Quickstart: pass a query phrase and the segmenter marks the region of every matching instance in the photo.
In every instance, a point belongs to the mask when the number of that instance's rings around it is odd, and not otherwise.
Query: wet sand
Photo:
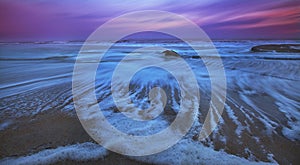
[[[35,117],[22,117],[18,119],[18,122],[11,126],[11,129],[6,129],[0,132],[0,137],[1,141],[0,148],[0,159],[7,157],[17,157],[35,153],[45,149],[51,149],[67,145],[85,142],[94,142],[85,131],[82,127],[77,117],[61,112],[53,112],[49,111],[33,116]],[[124,164],[141,164],[124,156],[111,152],[107,156],[102,159],[95,160],[91,161],[84,161],[80,162],[71,160],[65,160],[61,162],[58,162],[58,164],[100,164],[115,164],[121,162]]]
[[[46,149],[53,149],[62,146],[86,142],[94,142],[85,131],[82,126],[76,115],[64,112],[54,108],[54,109],[45,111],[33,116],[25,116],[17,118],[16,122],[9,126],[9,128],[0,131],[0,137],[1,141],[0,148],[0,159],[7,157],[16,157],[33,154]],[[235,131],[237,127],[232,121],[225,111],[222,116],[225,122],[225,125],[221,127],[217,134],[218,135],[226,136],[228,140],[225,144],[212,135],[208,138],[213,142],[215,150],[223,150],[228,153],[249,159],[251,159],[251,155],[244,152],[245,146],[255,153],[256,160],[269,162],[264,150],[270,151],[274,152],[275,160],[280,163],[299,162],[300,160],[296,155],[300,152],[299,142],[293,142],[287,139],[281,134],[273,133],[271,137],[265,135],[260,131],[264,129],[264,126],[257,121],[257,126],[252,128],[250,133],[245,131],[241,135],[241,137],[236,137]],[[128,157],[111,152],[102,159],[81,162],[69,160],[65,160],[59,163],[65,164],[82,163],[95,164],[99,163],[104,164],[114,164],[120,162],[120,161],[125,164],[138,164],[142,163],[129,159]],[[258,102],[264,101],[264,106],[268,107],[272,107],[272,98],[265,96],[257,96],[254,100]],[[250,108],[244,105],[235,92],[230,92],[227,98],[238,100],[244,107]],[[208,100],[204,96],[201,100],[201,109],[205,109]],[[239,112],[240,110],[227,100],[227,104],[236,112]],[[254,137],[260,137],[259,142],[255,141]],[[243,114],[238,114],[242,120],[243,118]],[[202,120],[200,116],[200,121]]]
[[[1,152],[1,157],[14,156],[20,156],[28,153],[28,151],[35,152],[48,148],[55,148],[59,146],[89,141],[93,140],[90,138],[82,127],[79,121],[76,116],[71,116],[67,114],[60,112],[53,112],[49,111],[33,116],[35,117],[22,117],[18,119],[17,123],[14,124],[11,129],[5,129],[3,132],[2,130],[0,136],[2,143]]]

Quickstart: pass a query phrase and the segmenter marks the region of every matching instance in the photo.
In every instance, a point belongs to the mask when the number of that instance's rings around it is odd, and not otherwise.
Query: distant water
[[[126,55],[136,49],[149,46],[158,46],[175,51],[183,57],[192,69],[200,86],[201,100],[199,110],[199,118],[185,138],[178,144],[163,153],[149,157],[133,158],[144,162],[164,163],[170,160],[176,163],[176,155],[180,155],[193,162],[197,162],[197,155],[201,155],[201,149],[221,158],[243,162],[247,160],[237,158],[244,158],[250,161],[260,161],[278,163],[295,163],[299,154],[300,128],[300,53],[285,53],[269,52],[255,53],[250,51],[252,46],[267,44],[298,43],[300,41],[281,41],[253,40],[231,41],[213,41],[223,61],[227,82],[227,97],[224,112],[216,130],[212,133],[206,141],[199,142],[194,140],[202,124],[207,112],[207,108],[209,104],[211,83],[207,70],[201,59],[197,58],[195,52],[185,43],[169,40],[158,40],[156,41],[129,41],[116,43],[106,54],[98,68],[95,82],[97,99],[104,113],[112,124],[120,130],[134,135],[147,135],[155,133],[166,127],[175,118],[178,111],[180,96],[180,90],[178,84],[171,74],[159,68],[151,68],[143,69],[134,76],[130,85],[130,96],[134,106],[145,108],[149,107],[148,93],[151,88],[157,86],[167,89],[168,102],[166,106],[167,112],[152,121],[140,124],[136,121],[131,121],[117,111],[111,97],[110,87],[113,70]],[[0,114],[0,130],[11,129],[10,125],[23,116],[32,116],[50,110],[53,106],[60,107],[61,111],[75,115],[75,111],[73,107],[71,90],[72,72],[77,55],[83,43],[79,42],[47,42],[43,43],[0,43],[0,103],[1,107]],[[19,102],[13,100],[14,96],[34,92],[40,89],[46,89],[68,83],[69,87],[56,91],[47,91],[43,94],[37,94],[37,98],[27,98]],[[162,56],[161,52],[141,52],[134,57],[134,61],[128,62],[128,67],[146,56]],[[101,149],[91,150],[92,144],[70,146],[69,151],[73,149],[75,153],[87,155],[77,149],[88,145],[87,152],[93,152],[97,156],[97,151],[108,154]],[[78,59],[78,62],[87,63],[92,63],[89,58],[98,54],[103,50],[95,49],[84,53],[87,58]],[[191,42],[201,50],[207,51],[205,43],[198,41]],[[216,56],[207,53],[212,64]],[[183,154],[184,147],[189,147],[190,154]],[[58,154],[65,154],[59,149],[48,151],[51,153],[59,150]],[[43,157],[44,153],[39,153],[30,160],[38,156]],[[108,44],[94,42],[95,46]],[[294,147],[294,153],[290,152],[290,147]],[[83,160],[94,158],[90,156]],[[230,154],[238,156],[233,158]],[[125,110],[128,105],[124,104]]]

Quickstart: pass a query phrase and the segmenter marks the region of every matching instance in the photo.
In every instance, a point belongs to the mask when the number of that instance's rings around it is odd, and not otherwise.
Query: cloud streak
[[[233,39],[260,38],[281,39],[294,38],[299,35],[300,11],[299,2],[286,0],[273,1],[269,0],[263,1],[253,0],[248,2],[244,1],[231,0],[225,1],[186,1],[157,0],[141,1],[130,1],[126,2],[119,0],[113,2],[106,0],[92,0],[88,1],[64,0],[59,1],[29,0],[25,1],[17,0],[2,0],[0,3],[0,40],[61,40],[84,39],[98,27],[107,21],[122,14],[133,11],[144,10],[161,10],[168,11],[180,14],[190,19],[201,27],[213,38],[226,39],[228,38]],[[179,22],[174,22],[166,19],[164,25],[173,26],[181,26]],[[151,26],[157,26],[157,28],[161,28],[159,24],[152,23]]]

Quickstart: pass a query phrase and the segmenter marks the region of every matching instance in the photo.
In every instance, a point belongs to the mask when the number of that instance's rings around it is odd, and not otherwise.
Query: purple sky
[[[112,0],[86,0],[84,1],[73,0],[0,0],[0,41],[23,40],[84,40],[97,28],[105,22],[115,17],[128,12],[142,10],[162,10],[176,13],[182,15],[196,23],[213,39],[300,39],[300,0],[253,0],[249,1],[233,0],[226,0],[222,1],[216,0],[202,0],[198,1],[178,0],[174,1],[166,0],[150,0],[144,1],[140,0],[134,1],[116,0],[112,2]]]

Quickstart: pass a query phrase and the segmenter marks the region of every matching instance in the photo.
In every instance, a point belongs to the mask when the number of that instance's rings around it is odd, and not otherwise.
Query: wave
[[[0,60],[5,61],[33,61],[48,60],[60,60],[71,59],[75,57],[76,56],[52,56],[48,57],[34,58],[1,58],[0,56]]]
[[[107,150],[106,150],[100,146],[94,143],[88,142],[84,142],[86,143],[75,144],[73,145],[63,146],[53,149],[47,149],[31,155],[20,157],[10,157],[0,160],[0,164],[10,164],[19,165],[34,164],[32,165],[39,164],[52,164],[60,162],[67,160],[76,161],[84,161],[91,160],[100,159],[107,155],[108,154]]]
[[[260,164],[275,164],[276,162],[271,163],[257,162],[253,162],[236,156],[230,155],[224,152],[220,151],[215,151],[200,144],[195,144],[194,142],[183,140],[171,148],[158,154],[153,155],[149,156],[135,157],[127,157],[127,159],[137,160],[145,163],[162,164],[228,164],[249,164],[253,165]],[[36,153],[27,156],[15,157],[8,157],[0,160],[0,164],[13,164],[17,165],[34,164],[53,164],[68,161],[85,162],[89,161],[89,162],[102,160],[110,154],[106,149],[99,145],[94,143],[88,142],[76,144],[73,145],[63,146],[53,149],[46,149]]]

